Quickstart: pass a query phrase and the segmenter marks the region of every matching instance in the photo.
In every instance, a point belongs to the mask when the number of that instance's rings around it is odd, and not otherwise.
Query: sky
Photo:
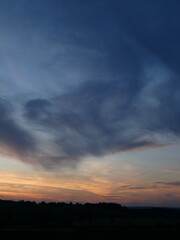
[[[129,206],[155,206],[180,207],[180,69],[180,13],[180,0],[43,0],[0,0],[0,199],[43,201],[88,202],[114,202]]]

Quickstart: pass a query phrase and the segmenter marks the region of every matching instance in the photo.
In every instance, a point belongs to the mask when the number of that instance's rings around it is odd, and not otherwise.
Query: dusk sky
[[[129,206],[163,206],[180,207],[180,0],[0,0],[0,199],[30,200],[37,201],[114,202]]]

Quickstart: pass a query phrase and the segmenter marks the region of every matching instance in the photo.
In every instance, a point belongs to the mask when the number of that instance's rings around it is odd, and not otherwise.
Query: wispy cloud
[[[170,181],[168,182],[164,181],[160,181],[155,183],[157,184],[169,186],[176,186],[174,187],[179,186],[180,186],[180,181]]]
[[[179,170],[171,169],[163,169],[162,172],[174,174],[180,174],[180,171]]]

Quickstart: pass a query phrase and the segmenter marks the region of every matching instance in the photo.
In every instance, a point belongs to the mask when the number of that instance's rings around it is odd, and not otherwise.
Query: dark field
[[[0,234],[2,238],[9,239],[72,239],[76,238],[85,239],[90,239],[94,238],[103,239],[121,239],[127,237],[151,238],[159,236],[162,237],[178,238],[180,231],[180,209],[168,208],[131,208],[123,207],[119,204],[109,203],[87,204],[47,203],[42,202],[38,204],[34,202],[29,202],[21,201],[17,202],[13,201],[4,201],[0,200]]]

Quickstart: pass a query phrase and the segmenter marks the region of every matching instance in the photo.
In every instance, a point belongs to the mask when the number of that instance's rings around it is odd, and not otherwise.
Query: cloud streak
[[[169,186],[172,186],[177,187],[175,186],[180,186],[180,181],[174,181],[166,182],[160,181],[155,183],[157,184]]]

